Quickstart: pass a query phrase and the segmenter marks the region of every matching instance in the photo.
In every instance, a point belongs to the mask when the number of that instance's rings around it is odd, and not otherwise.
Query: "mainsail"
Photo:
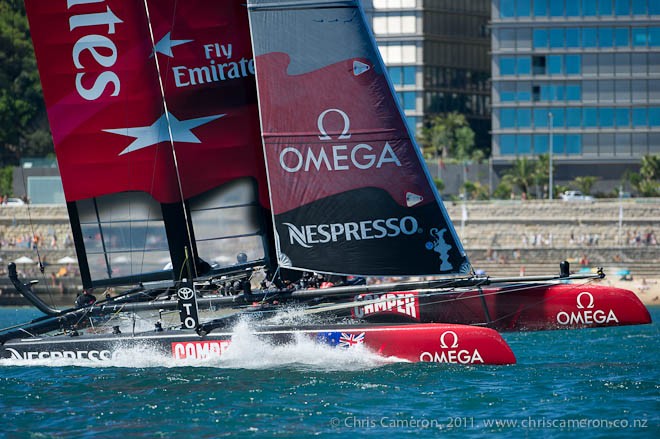
[[[259,130],[257,102],[247,16],[243,1],[165,0],[131,1],[113,0],[25,0],[57,156],[78,255],[83,283],[87,286],[179,277],[183,269],[186,247],[208,264],[198,263],[198,269],[235,265],[237,253],[246,253],[249,262],[266,260],[264,212],[269,206]]]
[[[248,0],[248,6],[256,72],[263,140],[280,265],[298,269],[345,274],[380,275],[421,275],[466,273],[469,269],[468,260],[425,166],[420,152],[408,130],[358,1]]]

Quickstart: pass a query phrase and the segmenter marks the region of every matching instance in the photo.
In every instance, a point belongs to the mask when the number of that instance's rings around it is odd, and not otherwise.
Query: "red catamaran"
[[[0,332],[1,355],[19,359],[47,358],[96,351],[95,358],[107,359],[115,346],[149,341],[175,357],[220,354],[231,338],[231,323],[246,316],[255,317],[257,335],[280,342],[302,333],[326,343],[341,345],[363,344],[380,353],[413,361],[504,364],[516,361],[506,343],[493,329],[539,329],[649,323],[649,313],[630,292],[586,285],[558,284],[553,276],[512,281],[476,277],[404,119],[358,1],[256,0],[189,1],[25,0],[84,287],[141,285],[120,296],[80,309],[54,310],[40,300],[11,273],[15,287],[47,314],[41,319]],[[367,276],[444,276],[437,280],[371,286],[355,285],[325,289],[293,288],[286,278],[298,272]],[[324,324],[274,323],[277,312],[292,303],[302,307],[301,315],[324,314]],[[106,317],[119,314],[153,319],[158,331],[135,332]],[[252,289],[249,278],[260,269],[267,274],[261,289]],[[162,310],[174,309],[181,322],[171,322]],[[562,281],[577,279],[564,269]],[[84,327],[91,319],[95,332]],[[113,333],[98,334],[99,326]]]

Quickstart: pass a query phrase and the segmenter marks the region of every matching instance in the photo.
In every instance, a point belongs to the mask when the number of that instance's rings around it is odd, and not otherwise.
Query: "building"
[[[490,43],[488,23],[490,16],[490,0],[362,0],[363,5],[394,86],[399,96],[409,124],[416,131],[422,126],[426,117],[434,114],[455,111],[465,114],[476,135],[476,145],[490,151],[490,66],[489,53]]]
[[[644,154],[660,154],[660,0],[492,0],[492,15],[493,162],[497,165],[507,163],[519,156],[535,156],[548,153],[551,145],[558,179],[569,180],[577,175],[591,175],[611,180],[620,179],[625,169],[638,167]]]

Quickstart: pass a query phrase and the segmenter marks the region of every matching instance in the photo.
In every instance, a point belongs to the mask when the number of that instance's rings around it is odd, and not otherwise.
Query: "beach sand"
[[[635,278],[630,281],[619,280],[619,279],[606,278],[598,282],[604,285],[607,285],[629,290],[635,293],[646,306],[660,306],[660,278]]]

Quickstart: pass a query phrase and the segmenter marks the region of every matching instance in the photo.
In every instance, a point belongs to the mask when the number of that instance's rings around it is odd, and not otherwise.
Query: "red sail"
[[[148,1],[146,11],[144,2],[112,0],[99,1],[27,0],[26,5],[66,198],[68,202],[121,192],[144,191],[163,204],[180,201],[170,142],[170,129],[175,145],[184,198],[190,198],[238,177],[251,177],[263,181],[264,166],[259,151],[260,139],[247,15],[239,0],[218,3],[199,0],[177,1]],[[154,56],[154,43],[165,89],[169,120],[165,116]],[[262,203],[267,206],[267,193],[263,184],[260,191]]]
[[[221,2],[160,0],[135,1],[117,0],[25,0],[48,113],[83,280],[86,286],[172,277],[168,262],[172,262],[174,274],[181,273],[187,247],[195,257],[208,262],[199,267],[237,264],[236,254],[246,253],[249,261],[260,261],[265,257],[264,224],[258,219],[269,203],[261,146],[255,82],[247,14],[243,0],[226,0]]]
[[[466,273],[470,265],[428,173],[419,149],[410,135],[359,5],[356,0],[313,1],[297,0],[248,0],[248,6],[256,65],[264,148],[268,172],[280,263],[299,269],[347,274],[403,276]]]

